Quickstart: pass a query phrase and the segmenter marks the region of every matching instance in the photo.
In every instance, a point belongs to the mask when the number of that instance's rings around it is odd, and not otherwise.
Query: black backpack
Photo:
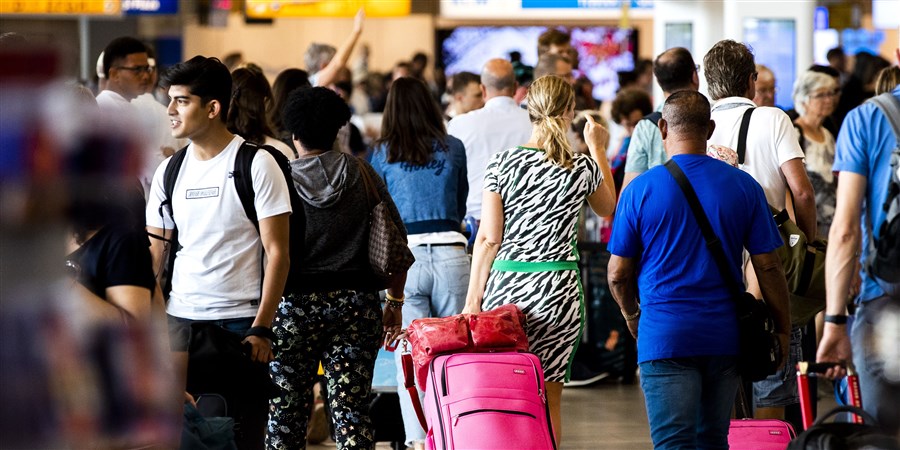
[[[887,214],[886,218],[879,229],[880,239],[871,239],[866,270],[874,277],[889,296],[896,299],[900,298],[900,180],[897,173],[900,168],[900,102],[890,93],[885,93],[868,100],[877,106],[886,117],[891,126],[895,136],[896,143],[890,159],[890,177],[887,187],[887,197],[882,207]]]
[[[285,155],[273,147],[266,145],[258,145],[245,141],[238,150],[235,157],[234,170],[229,175],[234,181],[236,190],[246,215],[259,232],[259,223],[255,208],[255,193],[253,187],[251,167],[253,159],[259,150],[267,151],[275,160],[281,170],[288,187],[292,212],[290,218],[289,253],[292,262],[284,292],[289,292],[295,288],[297,277],[294,273],[299,270],[299,263],[302,253],[302,244],[304,239],[305,227],[303,210],[304,204],[294,186],[289,161]],[[164,199],[159,208],[159,214],[163,218],[163,208],[167,208],[169,216],[174,222],[174,214],[171,200],[176,182],[187,152],[187,146],[174,153],[164,172],[163,181]],[[174,268],[174,259],[180,247],[177,239],[178,231],[176,226],[169,243],[171,247],[165,258],[163,293],[167,299],[171,289],[171,273]]]

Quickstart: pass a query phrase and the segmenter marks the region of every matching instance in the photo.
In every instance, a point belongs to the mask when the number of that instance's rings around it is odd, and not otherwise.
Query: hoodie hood
[[[311,205],[320,208],[326,208],[332,206],[340,200],[344,190],[347,178],[348,158],[342,153],[335,151],[328,151],[316,156],[301,158],[291,161],[291,173],[294,184],[301,198]]]

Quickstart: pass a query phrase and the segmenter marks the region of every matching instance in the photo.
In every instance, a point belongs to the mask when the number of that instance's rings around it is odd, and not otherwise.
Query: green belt
[[[535,262],[528,262],[508,260],[494,260],[492,267],[493,270],[509,272],[541,272],[571,270],[578,270],[578,263],[575,261],[557,261]]]

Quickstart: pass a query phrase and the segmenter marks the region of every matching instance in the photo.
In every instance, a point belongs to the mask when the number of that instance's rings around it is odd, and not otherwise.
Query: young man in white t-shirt
[[[172,192],[171,217],[167,206],[160,207],[166,197],[163,184],[165,170],[172,158],[165,160],[156,171],[152,181],[146,213],[147,228],[151,235],[171,237],[173,228],[177,227],[179,249],[172,270],[172,287],[167,305],[170,335],[177,373],[183,386],[187,384],[187,368],[192,322],[210,322],[238,335],[249,348],[252,361],[268,364],[273,358],[271,325],[284,288],[289,266],[288,246],[290,205],[288,186],[275,160],[265,151],[258,152],[252,161],[251,170],[259,228],[258,232],[243,210],[233,179],[236,153],[244,140],[228,131],[225,124],[231,93],[231,77],[226,67],[216,59],[197,56],[170,69],[162,78],[171,98],[168,109],[173,137],[191,139]],[[268,398],[252,399],[252,408],[234,414],[240,425],[235,438],[240,448],[263,448]],[[165,240],[150,239],[155,268],[161,267]]]

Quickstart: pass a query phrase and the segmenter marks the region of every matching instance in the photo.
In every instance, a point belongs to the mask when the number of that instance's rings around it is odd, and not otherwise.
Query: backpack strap
[[[882,111],[892,128],[897,142],[897,146],[900,147],[900,102],[890,92],[886,92],[877,96],[873,97],[867,101],[873,103]]]
[[[247,216],[258,232],[259,230],[259,225],[255,207],[255,192],[253,186],[252,175],[252,162],[256,154],[260,147],[245,140],[236,153],[233,170],[230,174],[233,179],[237,193],[243,208]]]
[[[163,184],[164,198],[160,205],[158,212],[160,217],[164,219],[163,209],[168,207],[169,216],[174,222],[174,217],[172,203],[172,198],[176,181],[186,156],[188,145],[173,154],[163,174]]]
[[[656,126],[658,127],[658,123],[662,116],[661,111],[655,111],[643,117],[642,120],[647,120],[651,122]]]
[[[747,139],[751,115],[755,109],[755,107],[749,107],[743,114],[738,135],[737,151],[739,164],[744,164],[747,144]]]

